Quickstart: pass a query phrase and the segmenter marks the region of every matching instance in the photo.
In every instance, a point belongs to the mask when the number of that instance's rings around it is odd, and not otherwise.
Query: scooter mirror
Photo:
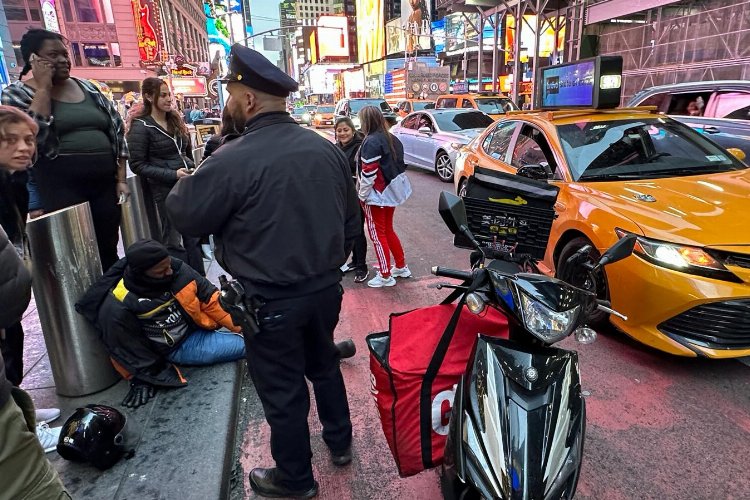
[[[637,239],[636,235],[632,234],[628,234],[622,238],[605,252],[600,259],[597,265],[599,267],[607,265],[624,259],[631,255],[634,249]]]
[[[468,225],[465,207],[463,200],[459,197],[446,191],[440,192],[439,203],[439,212],[446,225],[454,235],[462,231],[462,226],[464,228]]]

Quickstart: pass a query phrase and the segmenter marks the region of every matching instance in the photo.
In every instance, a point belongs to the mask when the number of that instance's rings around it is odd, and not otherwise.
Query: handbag
[[[479,317],[464,307],[466,296],[479,285],[476,279],[456,304],[445,303],[455,298],[454,294],[441,304],[390,315],[388,331],[370,334],[366,339],[370,353],[371,388],[378,410],[384,434],[401,476],[406,477],[442,464],[456,386],[464,373],[479,333],[497,337],[508,337],[508,320],[498,309],[488,308]]]

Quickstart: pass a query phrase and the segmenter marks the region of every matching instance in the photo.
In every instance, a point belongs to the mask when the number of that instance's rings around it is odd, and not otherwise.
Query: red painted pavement
[[[591,345],[579,345],[570,338],[560,346],[579,350],[584,390],[588,392],[588,423],[584,462],[577,499],[750,499],[750,368],[737,362],[676,358],[642,347],[616,332],[607,332]],[[451,188],[429,172],[409,169],[415,195],[396,212],[396,228],[403,241],[408,262],[416,276],[388,289],[369,289],[363,284],[354,284],[350,274],[344,281],[346,292],[336,339],[354,338],[359,353],[341,364],[347,386],[354,430],[354,462],[346,468],[335,468],[329,460],[313,404],[310,419],[315,471],[322,499],[396,499],[415,500],[440,498],[437,471],[428,471],[410,478],[399,478],[382,432],[370,390],[369,360],[364,338],[369,333],[386,329],[389,313],[437,303],[447,292],[433,288],[438,279],[427,274],[430,265],[465,266],[467,252],[455,249],[436,211],[438,191]],[[250,468],[274,466],[269,449],[269,432],[259,404],[255,404],[250,424],[244,434],[241,462],[245,470],[245,489],[249,498],[255,498],[246,479]]]

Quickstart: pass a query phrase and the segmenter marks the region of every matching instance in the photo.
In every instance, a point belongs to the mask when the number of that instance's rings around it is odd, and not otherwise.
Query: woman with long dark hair
[[[31,29],[22,36],[20,47],[24,63],[21,78],[31,72],[33,77],[25,81],[18,81],[2,90],[2,104],[17,107],[31,116],[39,128],[36,136],[38,157],[31,172],[33,178],[29,185],[31,218],[88,201],[91,210],[102,267],[106,271],[117,259],[117,244],[119,239],[120,203],[124,202],[129,194],[125,176],[128,151],[124,137],[124,124],[114,105],[91,82],[70,76],[71,62],[65,39],[57,33],[40,29]]]
[[[175,229],[166,212],[165,201],[168,194],[179,179],[190,175],[194,166],[189,134],[182,117],[173,105],[171,92],[167,83],[158,78],[152,77],[144,80],[141,85],[143,108],[133,118],[129,126],[127,137],[131,155],[130,166],[133,172],[146,179],[152,197],[156,207],[161,228],[159,241],[166,246],[170,254],[184,261],[201,274],[205,275],[202,256],[197,238],[185,238]]]
[[[357,175],[357,156],[364,138],[362,133],[356,130],[352,120],[348,117],[341,117],[335,121],[335,130],[336,145],[340,148],[347,158],[354,181],[356,183]],[[363,282],[367,279],[369,272],[366,260],[367,244],[365,233],[363,230],[362,234],[355,239],[352,254],[351,262],[342,267],[343,272],[355,271],[354,282],[359,283]],[[364,212],[360,206],[362,222],[364,225],[365,219]]]
[[[381,111],[376,106],[365,106],[358,114],[361,125],[361,129],[365,136],[358,155],[359,171],[359,198],[362,203],[369,234],[373,244],[379,267],[379,272],[374,278],[367,282],[368,286],[377,288],[394,286],[396,282],[395,277],[407,278],[411,276],[411,272],[406,264],[403,248],[393,226],[395,207],[404,203],[411,194],[411,186],[405,172],[404,154],[401,142],[387,131],[388,127]],[[391,268],[391,254],[396,264]]]

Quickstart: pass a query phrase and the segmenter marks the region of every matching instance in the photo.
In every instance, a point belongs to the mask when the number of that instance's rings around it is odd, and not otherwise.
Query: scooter
[[[456,388],[441,476],[442,491],[446,499],[572,499],[575,493],[582,462],[586,420],[586,406],[582,395],[577,352],[553,347],[558,342],[573,334],[582,344],[594,341],[597,332],[586,326],[588,316],[597,309],[626,318],[612,309],[609,303],[597,299],[595,293],[575,287],[563,281],[537,273],[522,272],[528,268],[509,258],[486,261],[485,252],[469,230],[463,199],[444,191],[440,197],[439,212],[453,234],[463,234],[480,254],[471,271],[465,271],[434,267],[432,274],[464,281],[463,285],[442,285],[449,288],[467,291],[471,282],[473,291],[466,296],[466,305],[472,313],[479,315],[488,307],[497,308],[507,316],[509,324],[508,340],[479,334],[465,373]],[[625,236],[613,245],[593,266],[592,272],[630,256],[635,244],[635,237]],[[577,254],[570,258],[583,259]]]

